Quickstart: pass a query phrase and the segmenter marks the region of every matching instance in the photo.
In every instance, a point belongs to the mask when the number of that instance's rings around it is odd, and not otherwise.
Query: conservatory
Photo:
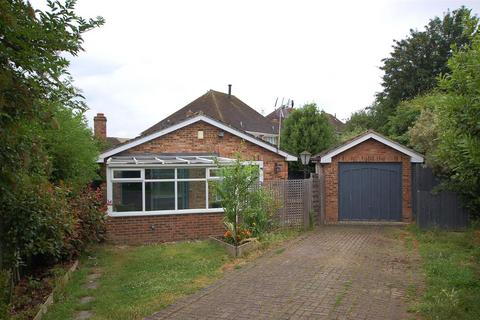
[[[216,184],[220,180],[219,167],[225,165],[231,164],[236,160],[212,155],[180,154],[182,155],[163,154],[157,155],[115,156],[106,161],[107,198],[108,212],[110,216],[122,216],[176,214],[222,212],[219,202],[219,198],[216,192]]]

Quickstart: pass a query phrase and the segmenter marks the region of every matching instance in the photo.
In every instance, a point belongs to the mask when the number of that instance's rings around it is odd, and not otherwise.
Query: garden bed
[[[252,239],[240,245],[236,246],[225,241],[223,237],[219,237],[211,236],[210,239],[219,244],[224,248],[229,255],[230,256],[234,258],[238,258],[241,257],[250,252],[257,249],[259,247],[259,243],[257,239]]]

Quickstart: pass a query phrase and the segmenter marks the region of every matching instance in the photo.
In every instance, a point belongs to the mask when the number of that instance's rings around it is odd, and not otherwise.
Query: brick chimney
[[[107,119],[103,113],[97,113],[97,114],[94,118],[94,135],[98,138],[105,140],[107,136],[107,129],[106,127]]]

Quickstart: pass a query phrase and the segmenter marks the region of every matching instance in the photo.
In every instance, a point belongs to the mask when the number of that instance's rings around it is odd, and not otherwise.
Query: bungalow
[[[171,241],[200,238],[220,234],[223,230],[222,222],[223,212],[212,190],[213,181],[218,180],[218,164],[229,164],[239,153],[248,164],[259,166],[261,180],[286,179],[288,175],[288,162],[298,160],[295,156],[281,150],[259,136],[263,134],[275,133],[270,121],[231,94],[230,89],[228,94],[210,90],[209,92],[143,132],[140,136],[118,144],[100,154],[97,162],[104,166],[107,188],[107,198],[108,212],[107,231],[109,239],[116,242],[138,243]],[[104,115],[97,115],[94,127],[96,135],[106,139],[106,119]]]

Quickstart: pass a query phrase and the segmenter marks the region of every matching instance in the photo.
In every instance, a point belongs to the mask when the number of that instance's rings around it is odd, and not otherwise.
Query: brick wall
[[[198,122],[175,131],[163,136],[132,148],[123,154],[162,153],[216,153],[223,157],[234,158],[238,152],[244,160],[263,161],[264,169],[264,180],[287,179],[288,175],[288,164],[283,157],[279,155],[229,133],[225,132],[223,138],[219,138],[218,134],[221,130],[216,127],[204,122]],[[276,163],[281,166],[279,173],[274,173]],[[204,139],[198,139],[198,131],[203,131]]]
[[[332,158],[332,162],[327,164],[322,164],[321,170],[325,177],[325,218],[327,222],[333,222],[338,221],[338,162],[402,162],[402,217],[403,221],[408,222],[412,220],[411,193],[411,168],[410,157],[375,140],[371,139],[359,144]]]
[[[169,153],[215,153],[222,157],[234,158],[238,152],[244,160],[263,161],[264,180],[287,179],[288,175],[288,164],[283,157],[279,155],[224,131],[222,139],[218,134],[221,130],[209,124],[202,122],[196,123],[140,145],[126,151],[122,154]],[[198,214],[184,214],[128,217],[109,217],[107,223],[107,231],[108,239],[115,242],[135,243],[164,242],[191,239],[205,238],[209,236],[222,234],[224,230],[222,223],[223,213],[200,213]],[[198,139],[198,131],[203,131],[203,139]],[[275,174],[275,165],[280,165],[280,171]],[[195,201],[196,197],[191,196],[189,201]],[[206,199],[203,193],[200,198]]]
[[[109,240],[118,243],[140,244],[145,243],[168,242],[181,240],[206,238],[211,235],[219,235],[223,234],[224,230],[222,223],[223,213],[200,213],[198,214],[185,214],[165,215],[145,216],[123,217],[109,217],[107,223],[107,234]]]

